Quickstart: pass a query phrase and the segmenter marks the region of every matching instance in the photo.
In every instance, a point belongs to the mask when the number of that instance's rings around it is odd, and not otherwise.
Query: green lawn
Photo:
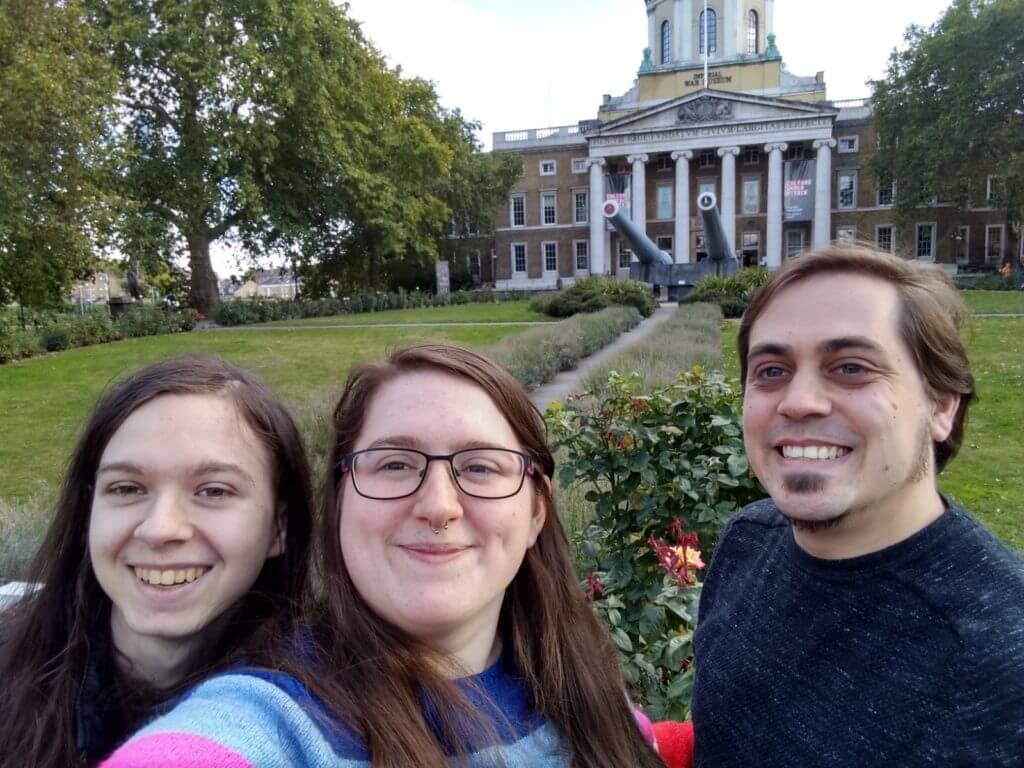
[[[971,409],[964,444],[959,454],[940,477],[940,488],[972,511],[1001,538],[1019,551],[1024,552],[1024,415],[1024,318],[974,318],[964,332],[980,398]],[[739,378],[735,344],[739,321],[725,321],[722,332],[722,350],[728,376]],[[1008,294],[1004,292],[965,292],[971,306],[983,296]]]
[[[390,324],[395,323],[483,323],[506,322],[548,322],[554,320],[549,316],[530,310],[528,300],[485,304],[473,304],[415,309],[387,311],[280,321],[266,325],[273,326],[313,326]]]
[[[969,290],[960,292],[971,313],[1024,314],[1024,291],[990,291]]]
[[[144,338],[78,349],[0,367],[0,422],[4,426],[0,449],[0,499],[22,499],[32,494],[45,495],[57,479],[85,416],[106,386],[131,371],[161,358],[191,352],[217,354],[264,377],[279,396],[296,405],[315,391],[340,385],[352,364],[381,356],[387,349],[425,340],[447,340],[471,346],[485,346],[522,329],[515,326],[475,326],[442,328],[319,329],[288,331],[247,330],[203,332]],[[477,304],[449,309],[476,311]]]

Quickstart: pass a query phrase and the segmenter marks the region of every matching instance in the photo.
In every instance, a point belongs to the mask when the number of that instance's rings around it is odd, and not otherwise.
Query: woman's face
[[[115,645],[130,658],[149,641],[186,645],[199,638],[202,631],[252,587],[267,558],[281,554],[284,546],[276,526],[272,458],[229,399],[210,395],[164,395],[136,409],[117,430],[103,452],[95,480],[89,531],[89,552],[97,580],[112,602],[112,626]]]
[[[544,523],[545,509],[535,492],[534,479],[528,476],[517,494],[503,499],[474,498],[459,490],[448,461],[430,461],[422,484],[412,496],[392,500],[373,500],[357,493],[351,472],[344,474],[341,494],[340,543],[346,568],[359,594],[379,616],[441,652],[457,653],[459,649],[483,644],[485,656],[494,640],[502,600],[528,549],[534,545]],[[510,425],[483,389],[469,381],[437,372],[416,372],[403,375],[381,386],[371,401],[353,451],[374,448],[413,448],[428,454],[450,454],[464,449],[489,447],[523,451]],[[464,467],[464,484],[469,485],[491,471],[483,462]],[[389,462],[378,466],[396,474],[404,473],[400,450],[392,456],[377,455]]]

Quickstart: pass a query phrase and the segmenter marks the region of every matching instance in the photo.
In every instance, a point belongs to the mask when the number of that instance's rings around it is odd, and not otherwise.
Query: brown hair
[[[0,765],[4,767],[62,768],[84,764],[75,744],[75,705],[90,653],[90,636],[98,621],[109,621],[110,601],[97,582],[88,555],[87,538],[95,476],[100,457],[113,435],[135,410],[159,396],[181,394],[209,394],[226,396],[267,448],[276,472],[275,496],[286,543],[285,553],[266,562],[250,592],[227,614],[216,647],[202,649],[202,658],[194,660],[192,673],[163,697],[183,690],[226,663],[257,630],[280,621],[286,633],[294,604],[300,598],[306,579],[314,507],[308,465],[301,437],[288,411],[256,376],[214,357],[181,357],[152,364],[133,374],[105,394],[94,409],[74,449],[51,524],[29,570],[28,580],[44,584],[37,594],[3,616],[4,645],[0,646],[0,678],[5,693],[0,698]],[[125,737],[140,724],[127,722]]]
[[[873,277],[891,284],[899,294],[902,303],[898,328],[931,397],[959,394],[960,401],[950,433],[944,441],[934,443],[936,471],[940,472],[957,453],[962,442],[970,404],[976,399],[975,383],[965,348],[960,337],[960,329],[966,314],[966,309],[950,279],[937,267],[920,264],[887,254],[867,246],[834,244],[810,251],[783,266],[755,295],[742,319],[737,342],[743,385],[747,376],[747,359],[751,331],[756,320],[777,295],[791,285],[821,274],[850,273]]]
[[[410,372],[433,371],[470,381],[486,392],[510,425],[524,449],[547,478],[553,475],[554,461],[548,447],[543,420],[521,385],[500,366],[473,351],[448,345],[425,345],[397,351],[382,361],[362,365],[351,373],[336,409],[321,508],[322,581],[326,586],[325,602],[315,626],[322,667],[316,675],[298,673],[366,741],[375,768],[448,767],[440,742],[470,750],[456,722],[470,710],[459,690],[438,672],[437,658],[427,648],[375,614],[358,594],[345,567],[338,533],[341,515],[342,457],[352,449],[362,429],[369,404],[382,385]],[[543,528],[505,594],[499,626],[506,653],[510,653],[532,696],[535,707],[565,734],[576,768],[661,767],[660,758],[645,744],[627,701],[616,649],[582,594],[572,563],[568,542],[555,511],[549,483],[536,477],[532,487],[548,512]],[[421,711],[421,694],[429,702],[443,733],[434,736]]]

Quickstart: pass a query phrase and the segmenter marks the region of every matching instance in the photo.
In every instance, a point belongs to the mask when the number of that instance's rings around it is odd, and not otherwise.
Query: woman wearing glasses
[[[144,729],[104,764],[108,766],[350,766],[447,768],[451,764],[594,768],[653,767],[663,765],[636,725],[611,641],[582,596],[551,496],[553,464],[541,418],[521,386],[499,366],[473,352],[450,346],[426,346],[399,351],[383,361],[364,365],[352,372],[334,415],[334,431],[323,498],[322,596],[314,608],[314,619],[297,652],[282,660],[282,671],[229,674],[204,683],[167,715]]]

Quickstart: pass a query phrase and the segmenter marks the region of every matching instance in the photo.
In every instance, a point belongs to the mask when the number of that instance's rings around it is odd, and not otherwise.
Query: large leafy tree
[[[326,0],[85,0],[95,21],[105,30],[122,80],[124,122],[134,150],[122,180],[124,193],[137,203],[131,215],[122,224],[122,244],[129,254],[155,258],[170,256],[175,249],[187,251],[191,275],[190,302],[205,312],[217,304],[217,286],[210,260],[211,243],[230,237],[253,254],[284,238],[293,237],[322,219],[355,218],[365,201],[394,194],[388,184],[375,176],[366,159],[380,155],[379,134],[384,131],[395,80],[345,10]]]
[[[78,0],[11,0],[0,3],[0,306],[13,300],[30,307],[50,307],[62,304],[71,283],[92,271],[95,245],[102,240],[110,215],[109,200],[104,191],[115,149],[107,128],[111,125],[117,76],[104,60],[94,30],[85,24]]]
[[[1024,221],[1024,4],[1019,0],[956,0],[932,28],[910,27],[906,33],[907,49],[892,53],[886,78],[874,83],[873,105],[880,146],[873,169],[882,181],[895,180],[897,188],[896,204],[902,215],[908,216],[916,205],[927,204],[936,196],[962,207],[985,201],[985,175],[994,174],[999,176],[994,203],[1005,210],[1012,221]]]

